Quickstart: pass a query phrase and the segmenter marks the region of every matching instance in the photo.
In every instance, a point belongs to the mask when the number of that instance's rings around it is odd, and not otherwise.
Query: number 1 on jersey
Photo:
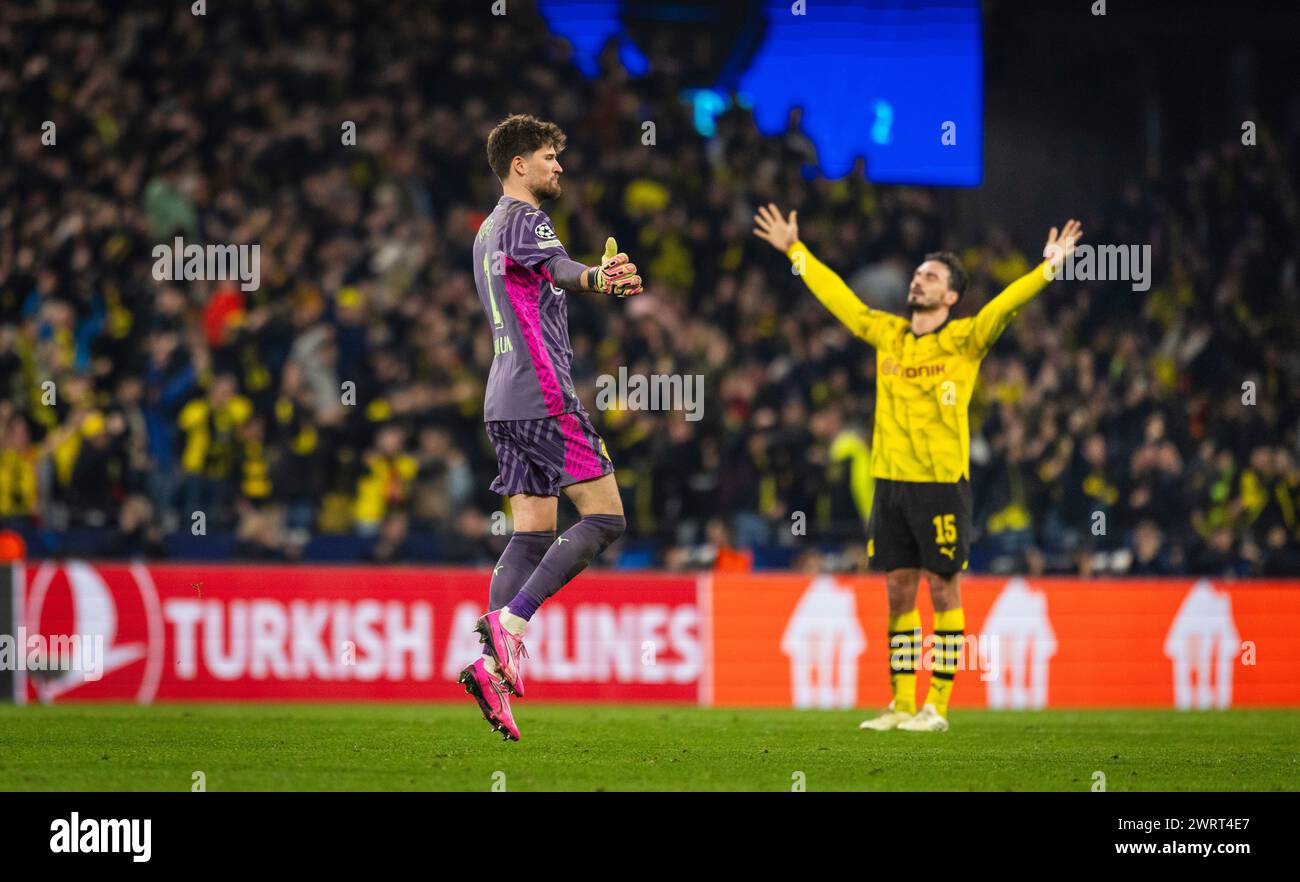
[[[503,326],[503,320],[496,303],[492,285],[492,276],[489,263],[489,256],[485,251],[483,259],[483,266],[494,327],[499,328]]]

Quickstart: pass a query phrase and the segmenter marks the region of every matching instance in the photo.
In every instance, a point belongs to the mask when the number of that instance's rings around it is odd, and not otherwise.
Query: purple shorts
[[[494,446],[500,472],[490,486],[491,490],[502,495],[527,494],[557,497],[562,487],[613,473],[614,468],[602,440],[592,425],[586,410],[579,409],[562,415],[535,419],[485,422],[487,433]]]

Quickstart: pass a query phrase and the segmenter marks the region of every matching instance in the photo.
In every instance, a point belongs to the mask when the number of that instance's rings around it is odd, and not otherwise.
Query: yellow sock
[[[919,613],[916,608],[896,616],[889,616],[888,627],[890,654],[890,675],[894,708],[910,714],[916,712],[916,662],[921,650],[921,622]]]
[[[960,664],[964,639],[965,620],[963,608],[958,608],[934,613],[935,642],[932,668],[929,688],[925,703],[934,705],[939,714],[946,719],[956,672]]]

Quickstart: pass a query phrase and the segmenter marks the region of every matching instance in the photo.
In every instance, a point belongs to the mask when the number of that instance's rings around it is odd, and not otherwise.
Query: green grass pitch
[[[791,791],[802,772],[805,790],[1089,790],[1097,771],[1104,772],[1108,791],[1300,790],[1300,710],[954,712],[949,733],[862,732],[856,729],[865,712],[516,704],[524,741],[508,744],[490,731],[468,699],[465,704],[259,704],[0,706],[0,790],[190,790],[194,771],[204,772],[207,790],[491,790],[496,781],[508,790],[718,790]]]

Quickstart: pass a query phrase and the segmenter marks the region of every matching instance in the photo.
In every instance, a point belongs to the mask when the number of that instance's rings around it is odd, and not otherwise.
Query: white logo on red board
[[[695,604],[645,603],[565,603],[551,600],[531,618],[524,639],[530,656],[521,669],[529,682],[624,684],[687,684],[697,681],[702,671],[704,655],[698,631],[699,614]],[[452,616],[442,674],[449,680],[483,651],[473,625],[484,612],[478,603],[465,602],[458,604]]]
[[[425,601],[383,601],[363,596],[352,599],[248,597],[229,599],[168,598],[163,605],[164,617],[171,630],[176,680],[237,682],[270,680],[282,682],[428,681],[433,671],[433,607]]]
[[[1024,579],[1016,578],[1009,581],[995,600],[982,626],[979,641],[981,680],[987,681],[987,700],[989,708],[1036,709],[1047,707],[1050,661],[1057,649],[1057,640],[1049,618],[1046,593],[1032,589]]]
[[[857,703],[857,680],[858,658],[866,649],[867,642],[857,615],[855,593],[850,589],[839,585],[832,577],[822,576],[815,579],[799,600],[789,619],[781,641],[781,651],[789,657],[793,703],[798,708],[853,708]]]
[[[1195,584],[1178,609],[1165,641],[1164,653],[1173,663],[1174,696],[1175,706],[1180,709],[1225,709],[1231,705],[1233,668],[1240,646],[1240,640],[1233,616],[1231,598],[1227,591],[1216,591],[1207,579]]]
[[[77,635],[103,640],[102,676],[93,679],[81,670],[31,672],[27,675],[38,700],[49,703],[65,695],[79,699],[126,699],[148,704],[156,696],[164,659],[164,636],[157,592],[146,568],[138,564],[117,572],[118,583],[110,584],[99,570],[84,561],[71,560],[63,563],[42,563],[32,576],[26,607],[25,624],[28,634],[39,634],[50,640]]]

